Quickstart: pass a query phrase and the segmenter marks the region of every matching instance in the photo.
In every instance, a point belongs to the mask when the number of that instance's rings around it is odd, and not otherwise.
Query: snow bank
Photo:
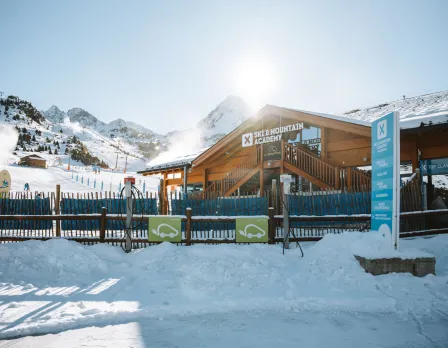
[[[448,236],[438,236],[431,239],[402,240],[403,251],[414,249],[437,256],[436,276],[430,275],[419,279],[408,274],[394,274],[375,277],[365,272],[353,256],[353,250],[364,247],[369,238],[367,234],[351,232],[339,235],[328,235],[319,242],[304,245],[305,257],[301,258],[300,249],[289,249],[283,257],[280,245],[198,245],[187,247],[164,243],[126,254],[118,247],[106,245],[85,246],[65,240],[55,240],[44,242],[33,241],[0,245],[0,338],[28,334],[51,332],[86,326],[125,322],[134,318],[146,317],[160,319],[165,317],[207,313],[260,310],[309,310],[321,312],[333,311],[383,313],[397,313],[403,317],[431,315],[432,310],[448,314]]]

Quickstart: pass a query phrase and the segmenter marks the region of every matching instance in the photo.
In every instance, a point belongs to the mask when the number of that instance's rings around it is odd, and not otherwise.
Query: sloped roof
[[[25,159],[29,159],[40,160],[45,161],[47,160],[37,155],[33,154],[34,155],[28,155],[20,158],[21,160]]]

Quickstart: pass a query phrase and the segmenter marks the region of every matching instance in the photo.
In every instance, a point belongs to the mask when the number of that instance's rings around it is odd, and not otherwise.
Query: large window
[[[308,125],[305,125],[304,129],[297,132],[291,132],[286,135],[286,141],[295,145],[296,146],[300,146],[313,152],[320,155],[321,149],[321,128]]]

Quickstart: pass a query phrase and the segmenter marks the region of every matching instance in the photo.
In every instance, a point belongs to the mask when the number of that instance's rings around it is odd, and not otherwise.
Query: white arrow
[[[172,238],[176,237],[179,233],[179,231],[167,224],[164,223],[159,225],[158,226],[157,230],[152,229],[152,233],[155,235],[159,236],[162,238],[167,237]],[[167,233],[161,232],[160,233],[160,228],[165,226],[168,227],[174,232]]]
[[[266,233],[264,230],[257,226],[253,224],[249,224],[248,226],[247,224],[244,230],[244,231],[239,230],[240,235],[247,237],[249,239],[255,238],[260,239],[267,234]],[[263,233],[252,234],[254,233],[247,232],[247,230],[249,227],[253,227],[262,232]]]

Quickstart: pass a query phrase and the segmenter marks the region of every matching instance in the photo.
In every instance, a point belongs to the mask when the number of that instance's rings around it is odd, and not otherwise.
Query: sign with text
[[[242,147],[248,147],[250,146],[276,142],[281,141],[282,134],[289,132],[298,131],[304,129],[304,125],[302,121],[302,123],[297,123],[290,125],[282,126],[264,130],[257,131],[252,133],[247,133],[242,135]]]
[[[399,228],[400,180],[399,170],[400,168],[400,140],[399,117],[398,112],[393,112],[372,123],[372,179],[371,230],[381,232],[386,238],[390,238],[391,242],[395,249],[398,249]]]
[[[182,233],[181,232],[181,218],[166,216],[149,216],[148,231],[148,240],[151,242],[161,242],[165,241],[172,242],[181,242]]]
[[[263,160],[265,161],[276,160],[280,160],[282,152],[281,151],[281,142],[277,142],[273,143],[263,144]]]
[[[442,158],[438,159],[434,159],[422,160],[420,165],[421,171],[421,175],[424,176],[431,175],[448,174],[448,158]]]
[[[257,218],[237,217],[236,220],[236,243],[268,243],[268,217]]]

